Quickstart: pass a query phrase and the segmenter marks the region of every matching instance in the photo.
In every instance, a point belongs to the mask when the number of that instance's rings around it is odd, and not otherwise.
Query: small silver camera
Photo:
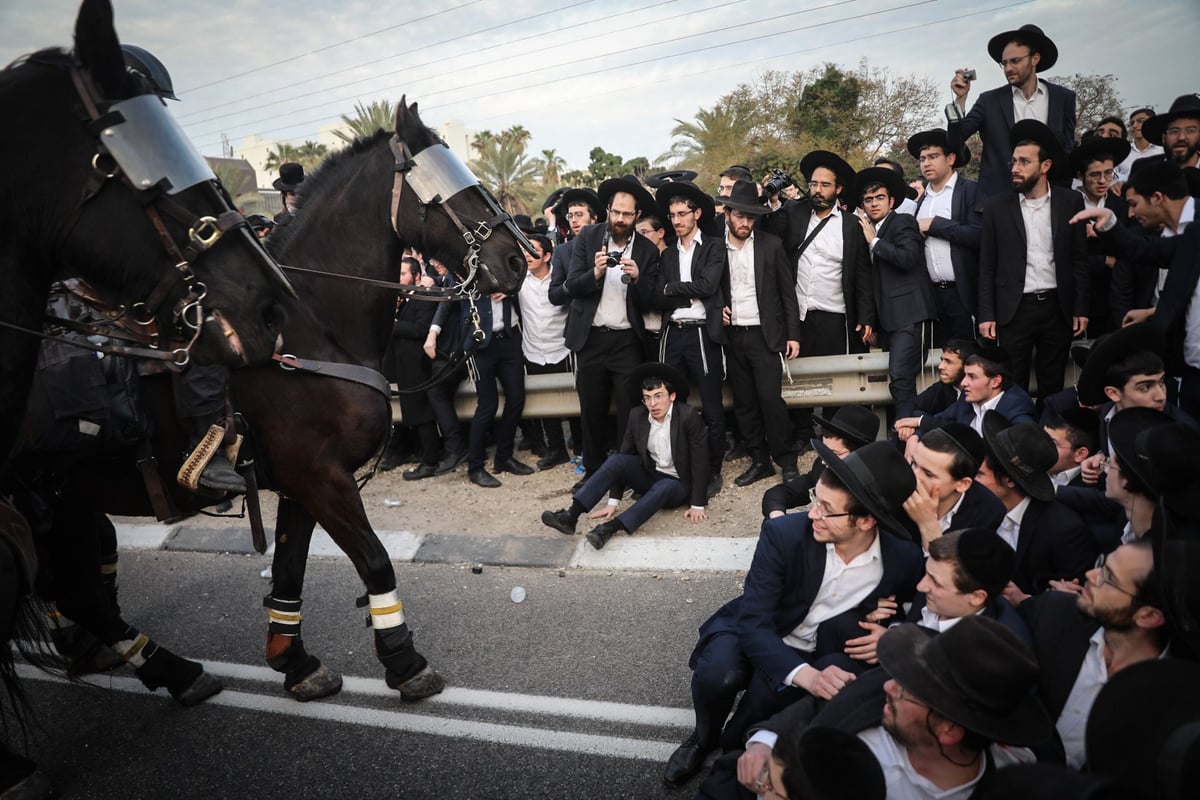
[[[960,72],[964,80],[971,82],[975,81],[977,78],[977,71],[973,68],[962,68]]]

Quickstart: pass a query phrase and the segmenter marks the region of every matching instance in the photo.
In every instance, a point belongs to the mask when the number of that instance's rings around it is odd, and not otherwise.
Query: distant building
[[[262,199],[257,186],[258,182],[256,171],[247,160],[240,158],[226,158],[205,156],[205,160],[233,199],[236,207],[244,213],[261,213]]]
[[[466,128],[462,120],[447,120],[438,131],[439,135],[444,139],[451,150],[465,163],[473,159],[475,155],[470,145],[477,132]]]

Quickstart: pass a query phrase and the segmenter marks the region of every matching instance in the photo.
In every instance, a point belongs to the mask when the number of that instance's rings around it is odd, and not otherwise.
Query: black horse
[[[38,350],[38,339],[9,326],[41,331],[50,282],[63,277],[83,277],[115,303],[127,305],[138,317],[157,319],[165,345],[166,332],[181,326],[188,338],[198,334],[189,356],[200,363],[263,363],[273,354],[279,334],[279,303],[292,289],[230,203],[201,157],[189,146],[143,80],[126,71],[108,0],[84,0],[76,21],[74,53],[53,49],[36,52],[0,71],[0,107],[5,108],[5,124],[0,127],[0,151],[6,160],[0,172],[0,351],[0,460],[6,459],[14,445]],[[145,142],[168,143],[156,162]]]
[[[337,691],[342,680],[307,652],[300,634],[300,607],[307,554],[315,522],[319,522],[353,562],[366,587],[376,651],[385,668],[386,682],[408,700],[439,692],[445,683],[414,648],[387,552],[369,524],[354,474],[383,450],[392,426],[386,382],[370,370],[378,370],[390,337],[396,292],[359,282],[333,279],[340,275],[395,282],[404,248],[411,246],[452,266],[465,279],[473,272],[479,292],[516,292],[526,270],[520,247],[529,245],[508,217],[403,99],[391,133],[382,131],[330,157],[303,185],[299,214],[268,243],[281,262],[329,274],[293,273],[300,301],[287,307],[284,334],[287,349],[305,363],[318,362],[318,372],[292,371],[275,366],[236,370],[231,381],[234,406],[247,420],[260,484],[280,494],[271,594],[265,599],[269,621],[267,658],[294,697],[305,701]],[[124,515],[152,514],[142,480],[128,455],[90,462],[64,475],[54,487],[78,537],[81,507]],[[60,590],[81,596],[57,596],[61,610],[113,646],[126,626],[106,603],[98,603],[95,555],[86,566],[63,566],[73,578],[58,582]],[[162,422],[174,416],[168,383],[154,378],[142,381],[149,414],[159,421],[153,444],[164,476],[173,476],[186,447],[185,432]],[[178,509],[193,510],[212,501],[180,491],[168,477],[172,498]],[[361,365],[359,381],[328,376],[329,363]],[[191,662],[168,664],[170,681],[191,679]],[[59,547],[55,559],[79,561],[80,549]]]

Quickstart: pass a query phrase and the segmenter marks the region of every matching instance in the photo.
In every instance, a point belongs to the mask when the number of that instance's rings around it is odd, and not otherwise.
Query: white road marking
[[[674,742],[588,734],[567,731],[481,722],[343,705],[333,702],[300,703],[285,697],[270,697],[246,692],[226,690],[204,702],[208,704],[317,720],[482,741],[567,752],[659,762],[664,762],[677,747]],[[165,693],[151,693],[135,678],[114,675],[91,676],[84,682],[100,688],[170,699]],[[17,664],[17,671],[22,678],[66,684],[65,679],[46,673],[24,664]]]

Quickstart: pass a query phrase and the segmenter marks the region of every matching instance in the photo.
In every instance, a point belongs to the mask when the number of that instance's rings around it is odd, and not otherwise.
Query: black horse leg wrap
[[[285,675],[284,687],[288,690],[307,678],[322,665],[319,659],[307,653],[301,637],[297,636],[292,639],[289,648],[278,656],[268,659],[268,664],[272,669]]]
[[[152,690],[165,687],[173,694],[184,691],[202,674],[204,668],[200,664],[183,658],[150,642],[154,649],[143,665],[136,670],[137,676],[146,687]]]
[[[395,627],[375,631],[375,644],[377,655],[386,670],[385,679],[390,688],[395,689],[413,677],[427,666],[427,660],[416,651],[412,643],[413,637],[406,623]]]

